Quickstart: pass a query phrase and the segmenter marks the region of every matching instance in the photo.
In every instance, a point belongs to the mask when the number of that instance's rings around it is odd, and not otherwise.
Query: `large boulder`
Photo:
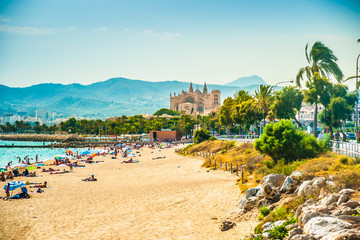
[[[300,217],[300,223],[303,227],[310,219],[317,217],[321,215],[316,211],[314,210],[308,210],[306,211],[304,210],[302,215]]]
[[[251,197],[256,196],[258,192],[262,190],[262,188],[260,184],[259,186],[258,186],[251,188],[247,189],[245,196],[246,198],[247,199]]]
[[[319,239],[324,237],[330,234],[335,232],[339,232],[343,230],[351,227],[351,224],[337,218],[331,217],[316,217],[311,219],[305,224],[304,229],[304,233],[307,234],[312,235],[316,238]]]
[[[345,194],[341,194],[337,202],[337,205],[339,205],[348,201],[350,198],[349,196]]]
[[[337,210],[332,213],[333,216],[339,216],[346,215],[350,215],[350,216],[357,213],[357,211],[356,210],[349,207],[344,206],[340,206]]]
[[[280,189],[280,192],[288,192],[286,191],[290,190],[291,186],[294,182],[295,181],[290,178],[290,177],[286,177],[283,183],[283,184]]]
[[[268,200],[272,202],[276,202],[279,201],[280,197],[280,195],[275,188],[270,185],[271,184],[263,184],[263,189],[264,197],[267,201]]]
[[[303,172],[299,171],[294,171],[290,176],[291,179],[295,181],[301,181],[304,176]]]
[[[317,177],[313,179],[313,181],[312,185],[317,188],[321,188],[325,186],[326,184],[326,178],[324,177]]]
[[[312,181],[310,180],[306,181],[304,181],[299,187],[298,192],[298,196],[302,196],[306,197],[311,196],[315,193],[315,187],[312,186]]]
[[[356,192],[354,191],[356,190],[351,189],[347,188],[349,189],[343,189],[338,193],[340,194],[344,194],[349,196],[350,195]]]
[[[350,240],[360,240],[360,230],[356,229],[347,230],[343,230],[339,232],[331,233],[326,236],[320,239],[323,240],[345,240],[343,239]]]
[[[335,202],[337,202],[340,196],[339,194],[329,194],[329,195],[322,199],[321,204],[324,206],[328,206],[332,203]]]
[[[352,199],[351,199],[345,203],[342,203],[341,206],[343,206],[350,207],[350,208],[354,209],[360,206],[360,203]]]
[[[247,199],[241,199],[239,204],[239,208],[245,210],[245,211],[249,211],[255,207],[256,205],[256,197],[251,197]]]
[[[285,175],[281,174],[276,174],[272,173],[274,174],[270,174],[264,177],[263,178],[263,185],[266,184],[268,184],[275,188],[280,187],[281,187],[286,177]]]

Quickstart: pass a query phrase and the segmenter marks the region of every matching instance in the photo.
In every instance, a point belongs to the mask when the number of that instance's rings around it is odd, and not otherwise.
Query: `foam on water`
[[[47,148],[19,148],[13,147],[15,148],[0,148],[0,167],[5,167],[9,161],[12,161],[14,165],[18,163],[18,156],[23,160],[26,155],[32,160],[29,162],[34,162],[37,154],[39,161],[49,160],[50,159],[54,159],[54,156],[59,155],[64,155],[66,150],[70,150],[74,152],[78,151],[80,152],[85,149],[75,148],[66,149],[62,148],[53,148],[55,149]],[[22,145],[37,146],[41,146],[45,143],[41,142],[17,141],[0,141],[0,145]],[[44,144],[51,144],[49,141]]]

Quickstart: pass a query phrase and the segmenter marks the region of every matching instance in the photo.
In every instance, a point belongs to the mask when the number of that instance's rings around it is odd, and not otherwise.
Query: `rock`
[[[263,236],[263,240],[270,240],[271,238],[271,234],[269,232],[265,232],[261,235]]]
[[[280,189],[280,192],[284,192],[288,191],[291,187],[291,184],[295,183],[294,182],[290,177],[286,177],[283,184]]]
[[[239,208],[242,209],[246,210],[244,211],[249,211],[255,207],[256,205],[256,197],[251,197],[247,199],[241,199],[239,204]]]
[[[223,221],[219,228],[221,231],[226,231],[234,227],[235,226],[237,225],[233,222],[227,221]]]
[[[242,209],[244,208],[245,204],[247,201],[247,199],[241,199],[239,203],[239,208]]]
[[[338,206],[336,202],[331,203],[329,206],[326,207],[330,210],[333,210],[337,208]]]
[[[291,179],[295,181],[299,181],[302,180],[303,176],[304,176],[303,172],[299,171],[294,171],[290,176]]]
[[[283,220],[279,220],[277,221],[276,221],[273,223],[274,227],[280,226],[281,225],[285,223],[287,221]]]
[[[287,226],[286,225],[286,229],[289,231],[292,230],[296,228],[299,228],[299,225],[296,223],[292,223],[294,224],[291,224]]]
[[[337,202],[340,196],[339,194],[329,194],[328,196],[322,199],[321,204],[324,206],[329,206],[331,203],[336,202]]]
[[[260,187],[258,186],[256,187],[247,189],[245,196],[246,198],[247,199],[251,197],[256,196],[256,195],[260,189]]]
[[[323,240],[356,240],[360,240],[360,231],[355,229],[350,229],[352,230],[343,230],[339,232],[331,233],[326,236],[320,239]]]
[[[325,186],[326,182],[326,179],[323,177],[317,177],[313,179],[313,181],[312,185],[315,187],[321,188]]]
[[[274,188],[278,187],[281,187],[286,177],[285,175],[281,174],[270,174],[264,177],[263,178],[263,184],[267,184],[272,185],[270,186]]]
[[[338,232],[347,228],[351,227],[351,224],[337,218],[331,217],[316,217],[311,219],[305,224],[304,229],[304,233],[307,234],[312,235],[316,238],[321,238],[329,234],[334,232]]]
[[[350,207],[350,208],[354,209],[360,206],[360,203],[352,199],[351,199],[345,203],[342,203],[341,206],[343,206]]]
[[[272,187],[271,186],[270,184],[265,184],[267,183],[263,184],[263,188],[264,198],[270,201],[275,202],[279,201],[280,197],[279,193]]]
[[[343,189],[338,193],[340,194],[344,194],[349,196],[350,195],[356,192],[354,191],[356,190],[350,189]]]
[[[341,194],[337,202],[337,205],[339,205],[346,202],[350,199],[348,195],[344,194]]]
[[[227,221],[236,222],[240,222],[242,219],[242,217],[245,212],[245,210],[243,209],[234,209],[236,210],[232,210],[227,213],[223,218],[222,216],[222,220]]]
[[[308,180],[309,181],[304,181],[300,186],[298,192],[298,196],[303,196],[305,197],[312,196],[314,193],[315,188],[312,185],[312,181]]]
[[[348,215],[352,215],[357,213],[357,211],[356,210],[349,207],[344,206],[340,206],[338,210],[335,211],[331,214],[334,216]]]
[[[289,240],[317,240],[313,237],[308,235],[302,234],[298,234],[296,235],[295,235],[290,238],[287,239]]]
[[[274,228],[274,224],[271,222],[266,222],[266,223],[262,225],[263,231],[264,232],[272,230]]]
[[[272,203],[270,202],[266,199],[263,198],[263,199],[257,201],[257,206],[258,208],[269,205],[270,204]]]
[[[301,223],[303,227],[310,219],[320,216],[321,215],[317,212],[313,210],[307,210],[309,211],[304,211],[302,215],[300,217]]]
[[[291,237],[293,237],[297,235],[302,235],[303,233],[303,232],[302,228],[298,228],[300,227],[296,228],[295,228],[289,231],[288,234],[289,239],[296,239]]]
[[[263,189],[262,185],[258,185],[257,188],[259,188],[259,189],[256,194],[255,197],[256,195],[257,200],[259,200],[263,198],[264,198]]]
[[[326,180],[326,185],[329,189],[334,190],[338,189],[338,187],[336,183],[334,181],[328,180],[327,182]]]

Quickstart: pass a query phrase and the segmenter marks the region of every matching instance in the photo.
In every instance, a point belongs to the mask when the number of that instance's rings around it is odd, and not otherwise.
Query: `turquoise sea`
[[[23,160],[26,155],[31,159],[30,163],[34,162],[37,154],[39,161],[42,161],[52,159],[57,155],[65,155],[65,150],[70,150],[74,152],[85,150],[81,149],[69,148],[71,149],[57,148],[52,149],[50,148],[17,148],[0,148],[0,167],[5,167],[9,161],[13,161],[12,165],[18,164],[18,156]],[[21,145],[42,146],[44,143],[42,142],[17,141],[0,141],[0,145]],[[51,144],[51,142],[44,142],[47,144]]]

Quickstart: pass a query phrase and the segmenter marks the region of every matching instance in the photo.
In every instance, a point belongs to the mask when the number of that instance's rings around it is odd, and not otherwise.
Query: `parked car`
[[[356,137],[355,133],[350,132],[346,132],[345,134],[348,139],[350,139],[355,140],[356,138]]]

